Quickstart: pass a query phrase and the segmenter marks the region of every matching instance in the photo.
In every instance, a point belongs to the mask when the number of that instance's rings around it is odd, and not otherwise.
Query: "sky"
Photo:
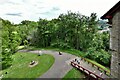
[[[67,11],[78,12],[83,15],[90,16],[90,14],[94,12],[95,14],[96,12],[99,19],[102,15],[103,15],[119,1],[120,0],[0,0],[0,16],[3,20],[4,19],[11,21],[13,23],[17,24],[24,20],[38,21],[39,19],[39,18],[51,20],[51,19],[56,18],[61,14],[63,13],[67,13]]]

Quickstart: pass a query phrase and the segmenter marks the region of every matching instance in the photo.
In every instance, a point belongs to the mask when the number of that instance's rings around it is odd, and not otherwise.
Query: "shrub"
[[[11,66],[12,64],[12,60],[11,56],[10,51],[9,49],[3,49],[2,54],[2,62],[0,64],[2,64],[2,69],[5,69]]]
[[[85,57],[93,60],[95,59],[95,54],[94,54],[96,50],[96,49],[92,47],[90,48],[89,48],[85,55]]]
[[[102,64],[106,66],[110,66],[110,54],[104,50],[102,49],[101,49],[98,54],[98,58],[97,56],[95,60],[97,61],[97,62]]]
[[[88,51],[85,56],[87,58],[94,60],[99,63],[106,66],[110,66],[110,54],[104,50],[102,49],[101,49],[98,51],[95,50],[95,48],[89,48]]]

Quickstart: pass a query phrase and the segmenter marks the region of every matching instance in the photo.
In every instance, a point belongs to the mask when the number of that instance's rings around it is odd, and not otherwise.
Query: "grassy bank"
[[[62,80],[69,80],[70,77],[71,79],[72,80],[83,80],[79,78],[84,78],[85,76],[83,73],[75,68],[74,68],[72,69],[66,74]]]

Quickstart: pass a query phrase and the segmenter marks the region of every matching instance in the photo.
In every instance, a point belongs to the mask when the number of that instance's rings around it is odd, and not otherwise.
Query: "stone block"
[[[111,64],[111,75],[113,75],[116,79],[118,76],[118,69],[119,71],[118,67],[118,63],[117,65],[118,61],[118,52],[113,51],[112,53]]]
[[[114,37],[111,37],[110,44],[110,49],[118,51],[119,48],[117,47],[119,47],[118,44],[119,41]]]

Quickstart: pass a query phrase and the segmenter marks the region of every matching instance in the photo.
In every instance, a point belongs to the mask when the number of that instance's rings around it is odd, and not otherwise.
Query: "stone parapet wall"
[[[119,15],[118,20],[118,22],[119,26],[118,24],[119,29],[118,34],[119,32],[118,37],[118,41],[119,39],[118,46],[118,79],[120,80],[120,11],[119,13],[118,17]]]

